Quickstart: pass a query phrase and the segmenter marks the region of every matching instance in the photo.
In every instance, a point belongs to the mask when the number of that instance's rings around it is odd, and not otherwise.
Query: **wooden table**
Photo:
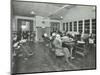
[[[77,48],[76,53],[80,54],[80,55],[84,56],[86,52],[86,50],[85,46],[86,48],[85,43],[84,41],[77,41],[76,48]]]

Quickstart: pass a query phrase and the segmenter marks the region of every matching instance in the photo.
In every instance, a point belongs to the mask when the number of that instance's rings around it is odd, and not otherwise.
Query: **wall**
[[[50,27],[49,20],[49,18],[45,18],[41,16],[36,16],[36,27]]]
[[[12,26],[12,31],[17,31],[17,19],[24,19],[33,20],[34,22],[34,26],[39,27],[50,27],[50,22],[59,22],[60,24],[60,21],[58,20],[50,20],[49,18],[45,18],[41,16],[32,17],[18,16],[13,16],[12,19],[12,24],[11,22]],[[45,23],[43,23],[44,20]],[[36,29],[35,28],[35,30],[36,30]]]
[[[12,31],[17,31],[16,19],[15,16],[12,16],[11,21],[11,27]]]
[[[50,27],[50,22],[59,22],[60,24],[60,21],[58,20],[51,20],[51,19],[40,16],[36,16],[36,27]],[[44,20],[44,24],[43,22]]]
[[[49,18],[40,16],[36,16],[36,33],[37,37],[36,35],[36,41],[37,41],[42,38],[41,37],[40,35],[42,34],[42,30],[41,28],[42,28],[46,30],[45,31],[49,34],[47,35],[50,35],[50,29],[51,23],[49,22],[59,22],[60,24],[60,21],[58,20],[52,20]],[[37,27],[42,27],[40,28]],[[40,32],[40,30],[41,30],[41,31]]]
[[[38,37],[37,34],[39,34],[37,30],[37,27],[42,27],[43,28],[48,27],[46,28],[50,27],[50,22],[59,22],[60,24],[61,25],[61,22],[58,20],[51,20],[51,19],[40,16],[32,17],[19,16],[16,16],[12,17],[12,31],[17,31],[17,19],[24,19],[33,20],[33,25],[34,29],[32,29],[36,31],[36,41],[38,41]],[[47,29],[50,33],[50,29],[51,28]],[[60,27],[61,27],[61,26],[60,26]]]

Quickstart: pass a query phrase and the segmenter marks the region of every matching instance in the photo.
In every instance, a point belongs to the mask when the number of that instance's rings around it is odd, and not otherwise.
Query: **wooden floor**
[[[28,42],[27,44],[27,48],[28,46],[31,51],[32,49],[33,55],[29,57],[28,56],[28,60],[24,60],[24,57],[16,57],[15,60],[14,72],[17,73],[22,73],[37,72],[41,72],[54,71],[58,71],[69,70],[73,70],[88,69],[95,69],[96,66],[95,63],[96,65],[95,60],[95,47],[94,49],[92,48],[88,55],[85,57],[76,56],[76,58],[72,60],[68,60],[71,62],[69,63],[67,63],[65,62],[63,57],[61,58],[55,56],[54,53],[53,53],[49,50],[52,50],[48,47],[44,45],[46,44],[42,43],[37,42],[39,43]],[[23,49],[22,47],[19,49]],[[26,48],[25,46],[24,50]]]

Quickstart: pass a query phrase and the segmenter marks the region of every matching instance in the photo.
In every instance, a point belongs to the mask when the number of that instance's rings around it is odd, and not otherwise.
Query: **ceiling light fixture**
[[[34,15],[36,13],[33,11],[31,11],[30,14]]]
[[[61,16],[60,18],[62,19],[64,17]]]

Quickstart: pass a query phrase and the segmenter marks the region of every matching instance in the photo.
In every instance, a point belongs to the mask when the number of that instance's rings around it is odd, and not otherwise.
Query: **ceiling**
[[[30,2],[18,1],[13,1],[12,4],[12,8],[14,16],[15,15],[28,16],[32,16],[36,15],[45,17],[49,17],[53,19],[62,19],[63,15],[64,17],[65,15],[70,8],[74,7],[74,5],[69,5],[61,4],[47,3],[34,2]],[[31,12],[34,12],[32,15]]]

